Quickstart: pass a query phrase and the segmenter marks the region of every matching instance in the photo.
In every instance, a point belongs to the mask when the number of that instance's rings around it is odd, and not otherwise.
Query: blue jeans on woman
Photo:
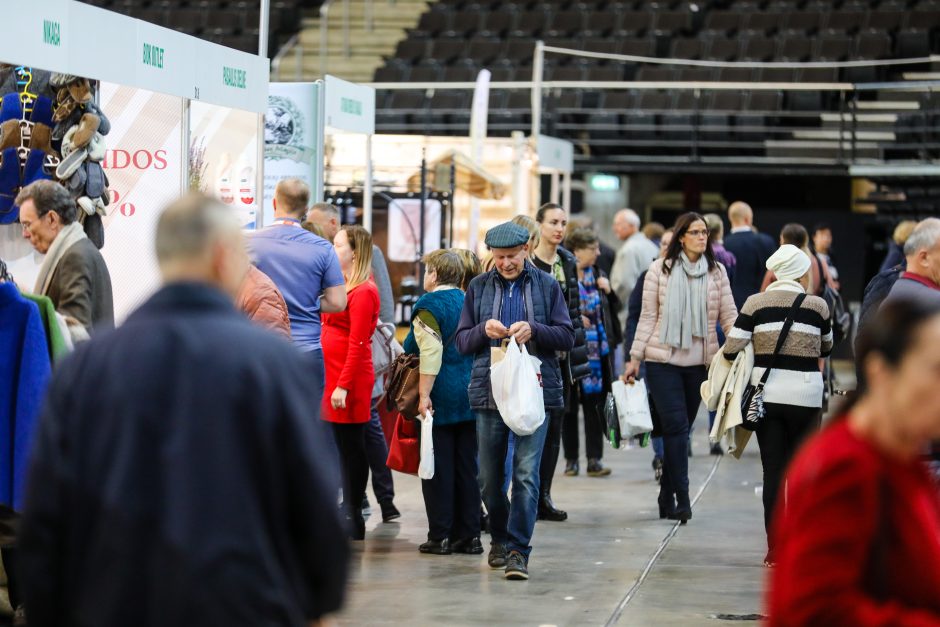
[[[689,434],[701,402],[700,385],[708,377],[705,365],[684,367],[661,363],[647,362],[647,382],[661,422],[663,438],[664,465],[660,493],[660,503],[667,503],[667,509],[671,508],[674,497],[680,510],[690,510],[688,471]]]
[[[514,447],[511,501],[503,487],[506,472],[505,465],[510,431],[496,410],[476,410],[480,468],[479,479],[483,500],[490,517],[492,543],[505,544],[508,550],[516,550],[528,557],[531,550],[530,544],[537,516],[540,487],[539,471],[542,452],[548,428],[547,420],[531,435],[524,436],[514,435]]]

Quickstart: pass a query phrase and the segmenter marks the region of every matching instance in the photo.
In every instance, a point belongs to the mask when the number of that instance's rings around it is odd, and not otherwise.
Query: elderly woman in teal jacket
[[[419,411],[433,413],[434,478],[421,481],[429,525],[428,540],[419,547],[421,553],[444,555],[453,553],[482,554],[483,548],[479,538],[481,497],[477,479],[477,444],[475,416],[471,410],[467,391],[470,383],[472,357],[457,352],[454,339],[464,302],[464,292],[460,288],[464,281],[465,266],[460,256],[450,250],[436,250],[425,256],[426,271],[424,285],[426,292],[413,307],[411,330],[403,345],[406,353],[419,355]]]

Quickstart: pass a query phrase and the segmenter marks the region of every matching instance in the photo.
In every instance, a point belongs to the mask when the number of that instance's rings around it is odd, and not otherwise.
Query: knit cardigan
[[[642,311],[630,353],[631,357],[638,361],[647,361],[667,364],[672,354],[672,348],[660,342],[660,330],[669,276],[663,269],[664,259],[657,259],[649,268],[643,286]],[[726,269],[720,264],[707,273],[707,299],[708,333],[704,365],[708,364],[719,349],[716,326],[720,322],[722,328],[727,335],[735,321],[737,314]],[[678,267],[673,271],[682,271]]]
[[[772,361],[774,365],[764,389],[764,402],[812,408],[822,407],[824,386],[818,360],[831,352],[833,341],[828,306],[822,298],[808,294],[795,316],[793,325],[777,358],[773,361],[773,353],[786,318],[795,300],[802,290],[797,284],[787,281],[778,281],[770,286],[768,291],[748,298],[726,341],[723,353],[728,360],[732,360],[749,343],[753,343],[755,356],[750,382],[756,384]]]

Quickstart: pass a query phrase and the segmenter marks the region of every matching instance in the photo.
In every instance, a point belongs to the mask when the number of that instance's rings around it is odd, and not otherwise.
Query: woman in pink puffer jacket
[[[636,377],[641,362],[646,360],[647,384],[662,424],[664,447],[664,468],[659,497],[659,517],[677,520],[684,524],[691,518],[688,481],[688,436],[700,404],[700,386],[707,376],[707,365],[719,349],[716,326],[719,322],[727,335],[736,320],[737,313],[725,268],[716,261],[708,241],[708,230],[703,217],[695,212],[679,216],[674,228],[674,236],[664,258],[653,262],[647,273],[643,288],[642,312],[624,375],[625,381]]]

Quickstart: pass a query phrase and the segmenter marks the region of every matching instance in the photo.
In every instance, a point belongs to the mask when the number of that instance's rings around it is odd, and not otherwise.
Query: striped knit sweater
[[[795,315],[793,324],[768,379],[764,392],[764,402],[814,408],[822,406],[824,386],[818,360],[831,352],[833,340],[828,306],[822,298],[809,295]],[[756,294],[747,299],[727,339],[723,352],[726,358],[733,361],[737,353],[753,341],[755,360],[750,382],[756,385],[770,363],[787,315],[802,288],[796,283],[788,281],[777,281],[769,287],[767,292]]]

